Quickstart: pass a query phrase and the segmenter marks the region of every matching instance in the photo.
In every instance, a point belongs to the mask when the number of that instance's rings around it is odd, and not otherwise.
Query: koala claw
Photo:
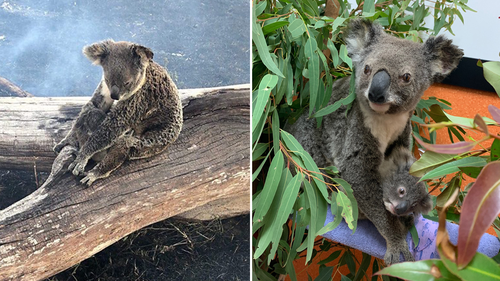
[[[78,159],[69,165],[68,170],[72,171],[72,173],[76,176],[80,175],[84,173],[84,168],[85,170],[86,163],[82,163],[82,161],[78,161]]]
[[[83,184],[87,184],[89,187],[96,179],[97,181],[97,178],[95,174],[90,172],[83,178],[82,178],[80,182]]]
[[[56,145],[53,147],[53,151],[57,154],[59,153],[66,144],[67,143],[60,142],[60,143]]]
[[[409,250],[405,242],[401,247],[388,247],[384,257],[384,262],[385,260],[386,265],[389,265],[400,262],[400,255],[402,252],[405,261],[415,261],[414,257],[413,256]]]

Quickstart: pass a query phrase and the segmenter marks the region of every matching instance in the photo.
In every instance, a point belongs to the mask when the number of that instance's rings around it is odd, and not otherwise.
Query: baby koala
[[[432,210],[432,201],[423,182],[418,182],[419,178],[409,174],[410,167],[416,161],[408,149],[401,147],[393,150],[391,154],[384,159],[379,169],[382,179],[382,185],[384,205],[389,212],[400,217],[404,216],[417,215],[423,213],[425,214]]]

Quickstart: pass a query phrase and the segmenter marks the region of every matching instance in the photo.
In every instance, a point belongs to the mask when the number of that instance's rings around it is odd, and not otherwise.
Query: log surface
[[[0,280],[39,280],[53,275],[91,256],[132,232],[155,222],[177,215],[185,217],[204,217],[208,210],[233,214],[248,212],[250,200],[249,189],[250,170],[249,129],[250,108],[249,85],[222,88],[183,91],[184,127],[177,141],[164,153],[148,159],[127,162],[107,179],[96,181],[89,189],[79,183],[79,179],[68,173],[0,212]],[[3,169],[32,167],[32,161],[37,161],[37,166],[48,168],[54,158],[51,147],[64,136],[82,106],[89,98],[73,98],[0,98],[0,156]],[[232,199],[238,200],[235,205]]]

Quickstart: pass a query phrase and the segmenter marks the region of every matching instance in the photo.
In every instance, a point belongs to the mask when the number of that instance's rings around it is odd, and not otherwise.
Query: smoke
[[[176,82],[179,88],[208,87],[249,83],[249,6],[249,1],[213,1],[202,3],[196,0],[112,0],[108,1],[82,0],[63,1],[57,0],[0,0],[0,76],[4,77],[36,96],[53,96],[92,95],[102,75],[101,68],[93,65],[85,58],[81,51],[84,46],[99,41],[107,39],[130,41],[145,45],[153,50],[155,62],[167,67],[172,77],[177,78]]]

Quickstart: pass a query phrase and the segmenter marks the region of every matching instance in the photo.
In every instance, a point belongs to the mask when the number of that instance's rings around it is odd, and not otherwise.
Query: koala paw
[[[138,138],[134,136],[128,136],[124,138],[125,142],[125,145],[129,148],[133,147],[137,147],[140,143],[142,141]]]
[[[94,173],[90,172],[83,178],[82,178],[80,182],[83,184],[87,184],[89,187],[95,180],[99,179],[98,178]]]
[[[403,243],[397,247],[388,247],[384,257],[384,262],[385,260],[386,265],[389,265],[400,262],[400,255],[402,252],[405,261],[415,261],[415,260],[408,248],[408,245],[405,243]]]
[[[72,172],[75,176],[82,175],[84,172],[85,167],[87,163],[87,161],[80,159],[77,157],[74,162],[69,165],[68,170],[72,171]]]
[[[62,141],[53,147],[53,151],[57,154],[61,151],[64,146],[66,146],[67,143],[63,141]]]

